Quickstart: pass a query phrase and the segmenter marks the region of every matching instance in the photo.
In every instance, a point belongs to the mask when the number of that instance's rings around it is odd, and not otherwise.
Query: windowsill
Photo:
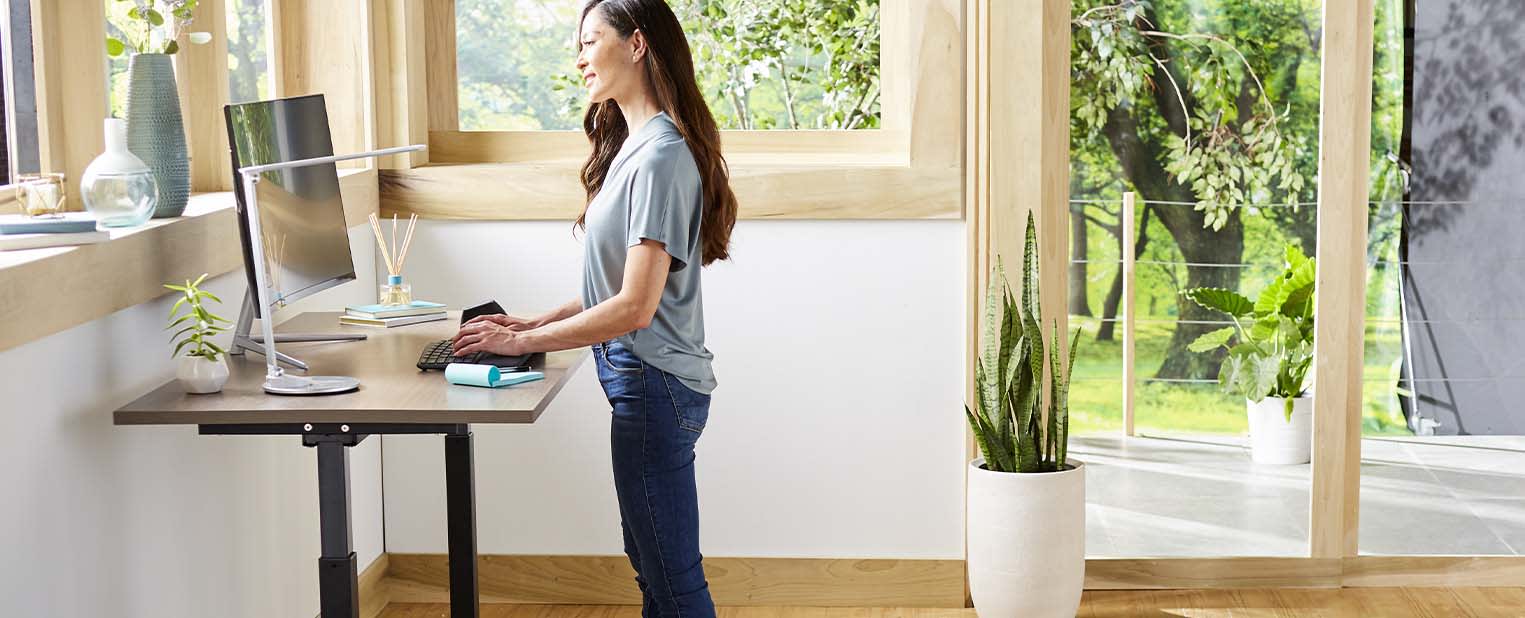
[[[955,165],[943,166],[909,164],[882,159],[818,155],[811,157],[775,154],[737,157],[731,163],[731,184],[738,201],[738,219],[956,219],[962,217],[962,168]],[[582,161],[559,158],[520,162],[431,164],[411,169],[382,169],[380,180],[383,213],[442,219],[491,220],[575,220],[585,204],[579,177]]]
[[[111,240],[94,244],[0,252],[0,324],[0,352],[165,295],[162,283],[198,277],[202,272],[215,276],[233,271],[242,265],[232,192],[193,194],[182,217],[153,220],[142,226],[111,231]],[[351,226],[363,223],[377,208],[376,171],[357,169],[339,171],[347,222]]]

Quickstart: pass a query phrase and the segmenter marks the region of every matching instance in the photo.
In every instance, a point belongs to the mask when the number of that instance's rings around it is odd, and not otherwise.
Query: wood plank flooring
[[[1256,589],[1234,590],[1086,591],[1078,618],[1525,618],[1525,588],[1347,588],[1343,589]],[[976,618],[973,609],[766,607],[721,607],[718,613],[720,618]],[[482,605],[482,618],[640,618],[639,606],[546,605]],[[381,618],[449,618],[446,604],[415,604],[393,603],[382,613]]]

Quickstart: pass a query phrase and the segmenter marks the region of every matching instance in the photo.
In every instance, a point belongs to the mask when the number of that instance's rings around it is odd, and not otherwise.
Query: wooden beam
[[[232,176],[223,108],[229,101],[229,74],[225,0],[200,0],[196,11],[195,30],[211,33],[211,42],[201,45],[192,45],[182,36],[179,52],[174,55],[178,92],[185,124],[191,169],[191,192],[216,192],[232,190]]]
[[[370,20],[369,2],[325,0],[279,0],[278,47],[272,48],[271,55],[280,57],[282,96],[324,94],[335,154],[365,151],[373,139],[369,127],[369,114]],[[342,168],[362,168],[371,164],[363,159],[338,164]]]
[[[383,0],[375,5],[372,17],[372,66],[374,109],[374,144],[381,148],[401,145],[429,143],[428,122],[428,107],[424,34],[424,6],[413,0]],[[428,151],[390,157],[379,162],[383,169],[408,169],[429,163],[432,154]]]
[[[105,25],[104,5],[100,0],[32,0],[31,5],[40,169],[44,172],[60,172],[66,175],[66,210],[84,210],[78,187],[85,167],[104,150],[104,120],[108,115],[106,84]]]
[[[1122,288],[1122,363],[1123,413],[1124,435],[1135,436],[1135,410],[1137,379],[1135,364],[1136,340],[1136,300],[1137,290],[1135,278],[1136,194],[1130,191],[1125,193],[1121,207],[1121,231],[1122,237],[1120,261]]]
[[[1371,0],[1324,2],[1320,112],[1320,160],[1318,183],[1315,356],[1314,363],[1314,424],[1310,521],[1310,551],[1313,558],[1341,558],[1358,554],[1363,342],[1366,267],[1365,262],[1371,108],[1371,85],[1374,14]]]
[[[459,131],[458,79],[457,74],[455,0],[424,0],[424,35],[428,100],[427,121],[429,131]]]
[[[1042,310],[1045,320],[1058,322],[1061,334],[1067,332],[1068,192],[1069,146],[1069,1],[1045,0],[1024,3],[987,0],[991,38],[988,61],[989,99],[988,129],[989,221],[992,234],[990,248],[1014,272],[1021,266],[1026,218],[1031,211],[1037,218],[1040,248],[1039,264]],[[1051,325],[1044,324],[1045,335]]]

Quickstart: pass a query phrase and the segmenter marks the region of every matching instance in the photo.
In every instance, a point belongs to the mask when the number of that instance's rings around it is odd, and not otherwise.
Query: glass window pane
[[[269,99],[271,95],[271,85],[267,47],[268,35],[267,0],[228,0],[226,13],[229,69],[230,103],[239,103]]]
[[[1228,315],[1201,307],[1181,295],[1184,289],[1215,286],[1257,299],[1282,271],[1289,246],[1311,257],[1316,249],[1316,206],[1321,2],[1266,0],[1076,0],[1072,13],[1071,166],[1071,326],[1084,328],[1071,395],[1074,435],[1069,452],[1088,465],[1088,556],[1298,556],[1306,554],[1310,464],[1274,466],[1252,462],[1246,395],[1221,388],[1218,378],[1227,365],[1223,349],[1199,353],[1187,347],[1204,334],[1235,326]],[[1115,275],[1124,237],[1135,244],[1133,281],[1134,437],[1122,436],[1121,307],[1113,300]],[[1132,229],[1124,229],[1121,197],[1128,191],[1136,195]]]
[[[684,28],[694,55],[698,82],[719,125],[727,129],[863,129],[879,127],[879,0],[808,0],[809,10],[801,10],[799,0],[674,0],[670,3]],[[579,129],[587,95],[576,72],[574,39],[580,3],[536,0],[456,0],[458,94],[461,130]]]
[[[1525,17],[1502,6],[1459,0],[1413,1],[1380,0],[1376,26],[1379,35],[1374,68],[1372,191],[1369,220],[1360,525],[1359,541],[1362,554],[1437,555],[1519,555],[1525,545],[1525,421],[1516,408],[1525,387],[1525,366],[1518,353],[1525,341],[1524,279],[1518,265],[1525,261],[1518,240],[1525,230],[1518,213],[1525,190],[1519,171],[1525,159],[1525,78],[1517,71],[1525,56],[1518,43],[1525,35]],[[1402,99],[1405,82],[1411,90],[1410,100]]]

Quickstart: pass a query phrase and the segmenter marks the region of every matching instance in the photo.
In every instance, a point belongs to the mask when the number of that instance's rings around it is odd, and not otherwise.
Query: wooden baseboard
[[[953,560],[731,558],[706,558],[704,564],[712,595],[717,605],[734,606],[920,607],[964,607],[963,561]],[[539,604],[637,605],[641,604],[630,565],[624,556],[524,556],[486,555],[479,557],[479,578],[482,603]],[[388,587],[391,601],[403,603],[447,603],[448,561],[444,554],[391,554]]]
[[[1085,586],[1087,590],[1168,589],[1264,589],[1366,587],[1525,587],[1525,556],[1361,556],[1342,559],[1279,557],[1087,559]],[[706,558],[705,567],[717,605],[732,606],[906,607],[966,608],[965,562],[957,560]],[[482,603],[525,604],[636,605],[640,602],[633,580],[634,574],[624,556],[527,556],[487,555],[478,559]],[[385,554],[361,575],[362,616],[373,618],[389,603],[447,603],[448,562],[444,554]]]
[[[1157,589],[1259,588],[1298,588],[1321,587],[1336,588],[1341,585],[1341,561],[1306,558],[1236,557],[1225,558],[1090,559],[1086,561],[1085,589],[1090,590]]]
[[[1087,560],[1085,588],[1089,590],[1130,589],[1302,588],[1377,587],[1525,587],[1525,556],[1358,556],[1341,559],[1247,557],[1243,558],[1095,559]]]
[[[1343,585],[1347,587],[1525,587],[1525,556],[1358,556],[1343,559]]]

